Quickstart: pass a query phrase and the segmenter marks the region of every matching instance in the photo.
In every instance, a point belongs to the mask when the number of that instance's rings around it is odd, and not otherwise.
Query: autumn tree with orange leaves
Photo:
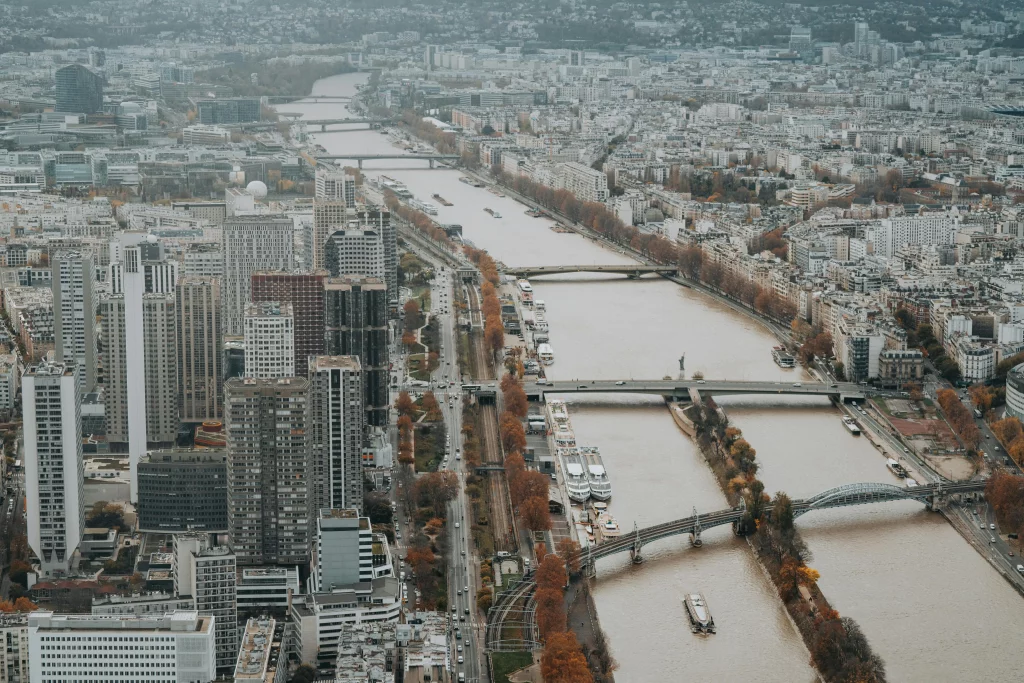
[[[548,636],[541,660],[541,672],[545,683],[593,683],[593,677],[590,671],[585,657],[574,633],[570,631],[559,633],[552,633]]]
[[[525,431],[519,418],[515,415],[505,410],[501,415],[499,421],[499,434],[503,448],[506,453],[515,452],[522,452],[526,446],[526,440]]]

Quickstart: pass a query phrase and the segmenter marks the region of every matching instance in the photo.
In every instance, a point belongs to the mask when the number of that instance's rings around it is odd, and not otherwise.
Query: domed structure
[[[246,192],[248,193],[257,199],[261,199],[267,196],[268,192],[267,186],[263,182],[256,180],[252,180],[246,187]]]

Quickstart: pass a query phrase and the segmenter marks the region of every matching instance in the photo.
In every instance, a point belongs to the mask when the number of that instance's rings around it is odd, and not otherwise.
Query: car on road
[[[624,381],[620,380],[621,381],[616,381],[615,384],[617,386],[622,386],[626,383]]]
[[[706,381],[702,379],[701,380],[697,380],[697,383],[702,385],[706,383]]]
[[[464,657],[460,655],[457,658],[457,662],[460,664],[464,663]]]
[[[467,594],[469,593],[469,588],[467,584],[464,589]]]
[[[460,528],[460,523],[458,522],[455,523],[455,527],[456,529]]]
[[[463,652],[463,647],[460,643],[460,645],[457,645],[457,652]]]
[[[462,595],[462,591],[463,590],[459,589],[457,591],[457,596],[461,596]]]
[[[464,556],[466,555],[466,550],[464,549],[461,550],[461,555]]]
[[[990,523],[989,525],[989,529],[991,530],[995,530],[996,529],[996,525],[994,523]]]

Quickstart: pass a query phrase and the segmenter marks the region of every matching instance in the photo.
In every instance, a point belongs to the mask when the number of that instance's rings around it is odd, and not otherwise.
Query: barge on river
[[[795,358],[786,351],[785,347],[781,346],[775,346],[772,350],[772,358],[779,367],[786,368],[792,368],[796,366]]]
[[[687,593],[683,601],[691,623],[691,632],[698,633],[710,634],[716,632],[716,628],[712,617],[704,596],[700,593]]]

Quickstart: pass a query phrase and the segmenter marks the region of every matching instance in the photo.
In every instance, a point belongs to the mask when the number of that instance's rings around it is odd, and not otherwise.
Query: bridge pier
[[[702,529],[698,513],[695,507],[693,509],[694,521],[694,526],[690,536],[690,541],[692,546],[697,548],[702,547],[703,541],[702,543],[701,535]]]
[[[429,163],[429,167],[430,169],[434,169],[435,167],[435,163],[433,159],[430,159],[428,163]]]
[[[323,133],[327,131],[327,124],[321,124],[321,132]]]
[[[364,168],[363,167],[363,161],[362,159],[358,159],[357,162],[357,167],[360,169]]]
[[[630,549],[630,555],[633,564],[640,564],[643,562],[642,549],[643,543],[636,523],[634,523],[634,539]]]

